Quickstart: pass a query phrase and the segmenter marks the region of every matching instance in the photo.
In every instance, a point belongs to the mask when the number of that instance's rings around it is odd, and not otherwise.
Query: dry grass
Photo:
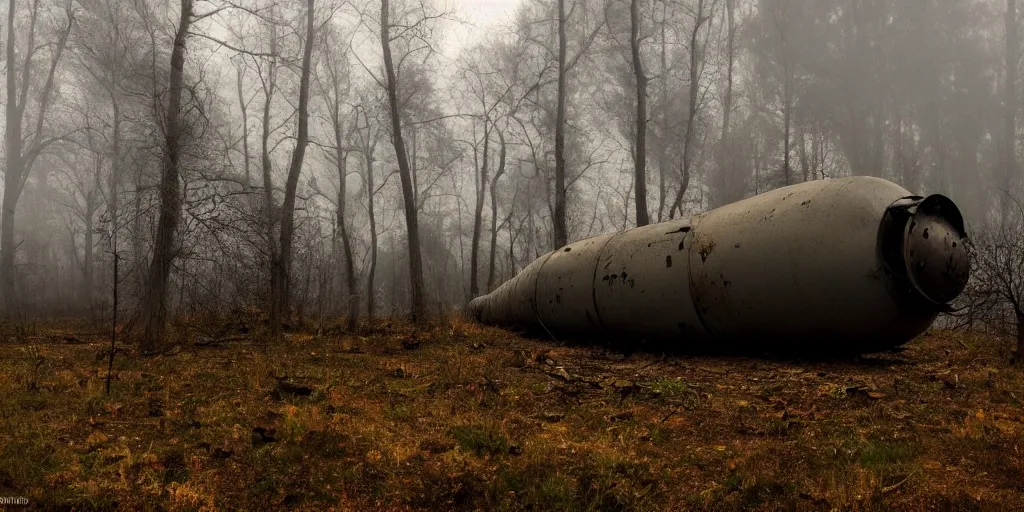
[[[263,347],[237,335],[224,344],[199,347],[187,342],[177,354],[146,359],[118,352],[112,395],[103,394],[105,340],[75,327],[56,326],[15,333],[0,349],[0,496],[26,496],[40,509],[303,510],[1024,510],[1024,372],[1004,364],[1007,343],[937,332],[911,343],[903,353],[830,361],[810,361],[617,353],[598,347],[568,346],[521,338],[454,319],[418,333],[404,326],[377,326],[359,336],[293,334],[282,347]]]

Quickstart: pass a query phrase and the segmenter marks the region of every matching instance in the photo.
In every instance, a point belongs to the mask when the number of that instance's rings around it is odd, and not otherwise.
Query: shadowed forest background
[[[458,6],[441,1],[9,0],[3,25],[4,119],[3,201],[0,216],[0,308],[11,323],[65,316],[109,322],[114,312],[149,352],[164,344],[167,324],[175,319],[262,312],[270,337],[293,321],[411,315],[415,318],[447,314],[500,284],[538,256],[580,238],[699,212],[786,184],[851,175],[883,176],[916,193],[949,194],[964,212],[978,249],[968,312],[1007,333],[1024,320],[1019,111],[1020,17],[1016,0],[589,0],[525,1],[501,19],[482,28],[468,23]]]

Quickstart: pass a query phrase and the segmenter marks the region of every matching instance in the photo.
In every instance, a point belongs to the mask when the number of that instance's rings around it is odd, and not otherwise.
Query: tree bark
[[[476,298],[479,294],[479,248],[482,229],[482,216],[488,181],[490,123],[490,119],[485,119],[483,132],[484,136],[482,160],[479,164],[479,173],[475,178],[476,192],[470,262],[470,296]],[[474,148],[474,157],[476,153]]]
[[[1010,193],[1014,177],[1017,172],[1016,141],[1017,86],[1019,57],[1019,30],[1017,20],[1017,0],[1007,0],[1007,9],[1005,19],[1006,41],[1006,70],[1004,90],[1005,139],[1004,146],[1004,173],[1002,185],[1006,192],[1000,196],[1002,218],[1004,222],[1008,215],[1009,199],[1006,194]]]
[[[277,269],[279,263],[280,253],[275,228],[276,223],[275,214],[275,204],[273,195],[272,162],[270,155],[270,127],[272,99],[276,91],[276,62],[272,57],[268,65],[267,78],[263,80],[264,88],[264,98],[261,140],[261,166],[264,209],[264,218],[269,257],[270,294],[269,309],[269,334],[271,339],[276,341],[280,336],[282,328],[282,312],[278,309],[281,303],[280,296],[283,287],[279,280]],[[276,47],[277,41],[276,32],[272,24],[269,43],[272,54],[276,54]]]
[[[719,185],[715,202],[717,207],[729,203],[737,199],[732,192],[735,186],[732,182],[732,165],[729,156],[730,147],[729,134],[733,101],[734,72],[735,60],[735,37],[736,33],[735,20],[735,0],[726,0],[727,30],[727,55],[726,88],[723,100],[723,118],[719,152],[718,181]]]
[[[240,63],[237,69],[237,92],[241,115],[243,132],[242,136],[244,169],[244,184],[247,190],[251,183],[250,158],[250,153],[248,137],[249,130],[248,121],[247,107],[245,103],[243,92],[243,67]]]
[[[667,199],[666,179],[668,171],[668,147],[667,142],[669,138],[668,85],[667,48],[666,32],[667,18],[667,2],[663,2],[663,12],[661,28],[660,69],[660,107],[661,115],[660,138],[658,146],[659,184],[659,196],[658,219],[659,223],[663,220]]]
[[[556,250],[568,244],[568,233],[566,213],[566,168],[565,145],[566,105],[566,62],[567,48],[565,0],[558,0],[558,58],[557,99],[555,137],[555,192],[553,218],[553,245]]]
[[[347,173],[347,154],[339,150],[339,161],[338,168],[340,183],[338,192],[337,223],[342,245],[344,271],[348,296],[348,311],[346,319],[346,326],[350,332],[355,329],[359,313],[359,302],[353,260],[351,242],[348,232],[346,217],[346,191],[345,180]]]
[[[373,173],[373,164],[372,149],[368,148],[364,155],[366,166],[366,179],[368,199],[368,212],[370,232],[370,248],[371,254],[367,282],[367,316],[372,319],[375,315],[376,309],[375,278],[378,255],[378,235],[376,225],[375,209],[374,204],[375,187]],[[369,123],[366,130],[369,132]]]
[[[790,162],[791,144],[791,127],[793,95],[792,94],[792,79],[790,66],[784,65],[785,78],[784,89],[784,181],[785,185],[791,185],[791,166]]]
[[[683,211],[682,203],[690,178],[694,133],[694,127],[698,110],[697,97],[699,93],[699,82],[700,74],[698,68],[700,60],[697,48],[700,29],[704,22],[704,0],[698,0],[694,26],[690,36],[689,77],[688,106],[686,128],[684,139],[683,156],[681,166],[681,184],[669,215],[672,219],[676,210],[682,215]]]
[[[636,133],[634,161],[636,206],[636,226],[644,226],[650,223],[647,202],[646,167],[647,100],[646,96],[647,78],[643,70],[640,48],[641,39],[638,0],[632,0],[630,8],[631,32],[631,39],[630,43],[636,90]]]
[[[184,61],[187,37],[192,18],[193,0],[181,0],[179,23],[174,37],[167,94],[168,100],[165,118],[165,134],[160,185],[160,206],[158,224],[153,256],[149,270],[142,304],[143,328],[140,349],[144,355],[151,355],[157,352],[163,341],[167,318],[167,297],[170,272],[177,251],[175,238],[181,218],[182,196],[180,177],[182,125],[180,119]]]
[[[493,291],[495,282],[495,273],[498,229],[497,218],[497,199],[496,192],[497,182],[505,172],[506,168],[506,146],[504,137],[502,131],[496,128],[500,143],[498,168],[490,184],[491,196],[491,236],[490,238],[489,267],[487,283],[487,292]]]
[[[315,39],[315,19],[314,0],[307,0],[306,29],[301,68],[296,141],[293,151],[287,176],[281,212],[281,224],[278,256],[273,264],[272,287],[277,286],[276,302],[272,309],[272,316],[275,312],[281,318],[286,318],[290,311],[290,278],[292,262],[292,246],[294,238],[294,212],[298,182],[301,174],[305,154],[309,139],[308,121],[309,117],[309,95],[312,51]],[[270,333],[275,339],[280,335],[280,331]]]
[[[382,9],[381,16],[381,40],[386,77],[387,92],[392,128],[392,139],[398,162],[403,194],[408,241],[411,293],[411,314],[414,323],[423,320],[425,312],[424,284],[416,205],[410,166],[402,134],[397,92],[398,85],[391,52],[390,43],[389,0],[381,0]]]
[[[348,298],[348,311],[346,319],[346,326],[349,331],[355,330],[359,312],[359,303],[350,236],[349,235],[346,217],[347,195],[347,162],[349,151],[344,149],[344,130],[341,114],[341,92],[340,81],[335,68],[329,67],[333,95],[330,114],[333,126],[335,146],[335,158],[339,182],[337,198],[337,229],[341,240],[342,256],[344,260],[343,267]]]

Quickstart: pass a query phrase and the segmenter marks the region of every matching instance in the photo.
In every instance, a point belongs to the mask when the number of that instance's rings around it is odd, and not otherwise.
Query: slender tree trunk
[[[700,59],[697,46],[701,27],[705,20],[704,15],[704,0],[698,0],[694,26],[690,36],[689,75],[688,108],[682,160],[681,165],[681,184],[669,215],[672,219],[677,209],[681,216],[683,212],[682,202],[690,180],[691,166],[694,138],[694,130],[696,117],[698,113],[697,98],[699,94],[699,81],[700,75],[699,71]]]
[[[83,296],[86,300],[85,306],[90,306],[95,295],[93,287],[94,269],[94,229],[95,212],[98,207],[93,204],[97,201],[94,198],[95,190],[92,190],[86,202],[84,244],[83,289]]]
[[[793,99],[792,98],[792,83],[791,72],[787,64],[785,67],[784,100],[784,181],[785,185],[791,185],[791,167],[790,163],[791,145],[791,130],[792,108]]]
[[[663,12],[661,28],[660,68],[661,72],[659,79],[660,85],[660,109],[661,113],[660,120],[660,139],[658,145],[659,192],[658,222],[663,221],[667,198],[666,179],[668,171],[668,147],[667,143],[669,136],[668,88],[667,49],[666,33],[667,17],[667,2],[663,2]]]
[[[339,181],[337,200],[337,228],[340,236],[344,263],[345,289],[348,295],[348,312],[346,320],[346,324],[349,331],[355,330],[359,312],[359,304],[350,237],[348,231],[346,217],[347,195],[347,167],[348,151],[343,149],[343,128],[341,123],[339,90],[337,81],[333,81],[335,97],[332,113],[334,128],[336,162]]]
[[[496,129],[497,131],[500,143],[498,168],[491,182],[491,231],[489,259],[490,257],[487,284],[487,292],[493,291],[495,282],[495,272],[497,245],[498,228],[497,221],[497,197],[496,192],[497,182],[505,172],[506,168],[506,148],[504,136],[500,129]]]
[[[1017,97],[1018,66],[1020,58],[1020,43],[1017,16],[1017,0],[1007,0],[1007,9],[1005,18],[1006,42],[1006,71],[1004,91],[1005,138],[1004,149],[1004,163],[1005,167],[1002,185],[1007,193],[1010,193],[1014,178],[1017,173],[1016,144],[1016,115],[1018,106]],[[1005,193],[1000,195],[1000,201],[1002,208],[1002,218],[1004,222],[1008,215],[1009,199]]]
[[[417,213],[410,166],[402,134],[397,92],[398,86],[390,46],[389,0],[381,0],[382,7],[381,20],[381,40],[385,70],[387,77],[387,92],[392,128],[392,139],[398,162],[403,194],[409,248],[409,258],[411,289],[411,306],[412,318],[414,322],[422,321],[425,313],[424,286],[421,251],[419,237]]]
[[[809,165],[809,161],[807,153],[805,128],[806,124],[801,113],[798,122],[798,148],[803,182],[807,182],[809,178],[809,174],[810,170]]]
[[[242,135],[244,166],[244,186],[248,189],[251,183],[250,158],[250,153],[248,136],[249,132],[248,121],[247,107],[245,103],[243,91],[243,79],[244,69],[242,65],[237,66],[237,92],[242,121],[242,127],[243,131]]]
[[[732,162],[729,153],[731,149],[729,137],[733,99],[736,30],[735,23],[735,0],[726,0],[727,30],[727,54],[726,89],[723,100],[723,118],[719,152],[718,180],[719,188],[715,202],[717,207],[738,199],[732,192],[735,186],[732,182]]]
[[[109,178],[107,208],[112,235],[119,230],[119,220],[118,216],[119,204],[120,166],[120,152],[121,124],[119,103],[117,100],[113,83],[111,86],[111,101],[113,116],[112,139],[111,173]],[[116,255],[116,247],[114,251]],[[114,278],[116,281],[116,274]]]
[[[376,225],[375,209],[374,204],[375,186],[373,172],[373,166],[372,149],[368,148],[364,154],[367,174],[366,177],[368,200],[368,212],[370,232],[370,249],[371,253],[367,284],[367,316],[372,319],[375,315],[376,309],[375,278],[378,255],[378,235]]]
[[[566,62],[567,48],[565,0],[557,0],[558,12],[558,65],[557,88],[557,101],[555,135],[555,201],[553,215],[553,241],[554,249],[558,249],[568,244],[568,231],[566,213],[566,201],[567,197],[566,184],[565,129],[566,121]]]
[[[636,199],[636,226],[644,226],[650,223],[647,202],[646,167],[647,102],[646,94],[647,84],[647,78],[643,70],[640,45],[641,41],[640,19],[638,6],[639,0],[632,0],[630,8],[631,32],[631,51],[636,90],[636,121],[635,160],[634,164]]]
[[[301,174],[305,154],[309,139],[308,121],[309,115],[309,96],[312,50],[315,43],[315,19],[314,0],[307,0],[306,30],[301,69],[296,140],[286,180],[282,209],[278,258],[273,267],[272,281],[276,281],[279,292],[277,296],[278,303],[274,305],[273,310],[286,319],[290,311],[290,278],[292,263],[292,246],[294,238],[294,212],[298,182]],[[281,334],[277,332],[271,334],[276,337]]]
[[[282,312],[279,308],[281,304],[280,296],[283,291],[283,286],[279,279],[278,266],[280,262],[280,253],[275,228],[276,224],[275,205],[273,194],[273,176],[272,161],[270,155],[270,131],[271,109],[272,100],[276,90],[276,62],[272,58],[268,65],[268,72],[264,84],[264,98],[261,143],[261,165],[265,228],[269,257],[270,294],[269,311],[269,334],[271,340],[277,341],[281,335],[282,327]],[[270,39],[271,53],[275,52],[277,39],[272,26]]]
[[[192,0],[181,0],[179,23],[174,37],[167,94],[168,100],[165,118],[166,122],[160,186],[160,208],[156,239],[142,304],[143,330],[140,347],[143,354],[155,354],[163,341],[167,318],[167,295],[171,267],[176,254],[176,234],[181,219],[182,197],[180,182],[180,171],[182,127],[180,119],[185,47],[192,16]]]
[[[483,155],[479,167],[479,174],[475,177],[476,192],[470,263],[470,296],[476,298],[479,294],[479,248],[482,229],[482,215],[488,181],[490,123],[490,119],[484,119],[484,126]]]

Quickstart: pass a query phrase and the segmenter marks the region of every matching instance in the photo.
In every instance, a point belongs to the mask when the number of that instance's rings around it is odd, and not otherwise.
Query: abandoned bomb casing
[[[808,182],[767,192],[684,220],[669,221],[578,241],[542,256],[492,293],[472,300],[468,312],[481,322],[562,336],[585,335],[628,335],[637,340],[677,340],[687,343],[727,342],[777,348],[802,347],[863,352],[898,346],[921,334],[965,287],[970,271],[962,216],[951,200],[938,194],[923,199],[888,181],[868,176]]]

